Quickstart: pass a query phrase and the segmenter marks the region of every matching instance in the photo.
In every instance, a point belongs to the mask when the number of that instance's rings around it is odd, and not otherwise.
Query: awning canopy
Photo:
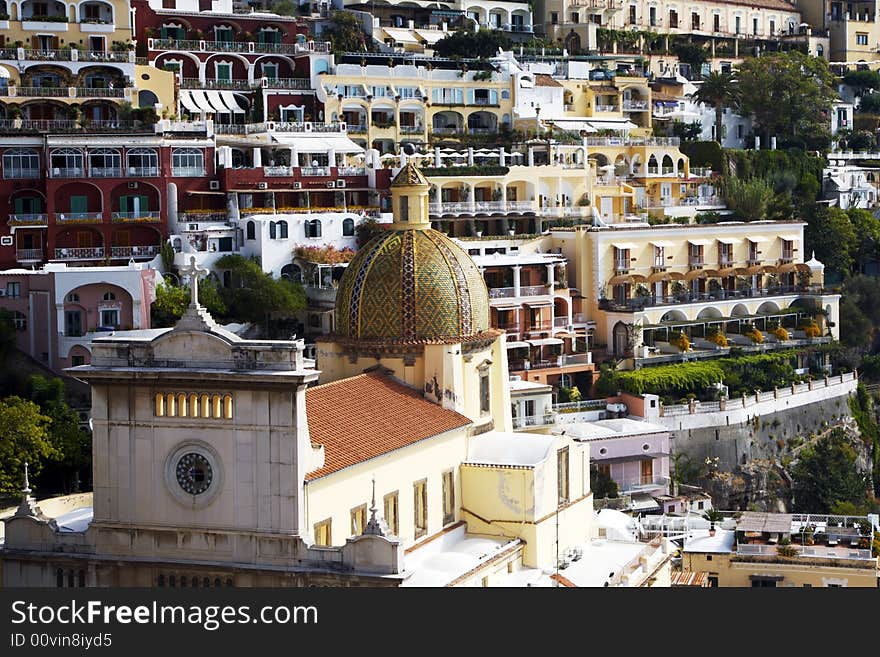
[[[647,282],[651,282],[685,280],[685,274],[678,272],[671,272],[668,271],[664,272],[657,272],[653,273],[647,277]]]
[[[527,341],[530,345],[539,347],[544,346],[561,345],[565,344],[563,340],[558,338],[554,338],[546,338],[530,340]]]
[[[612,246],[618,249],[623,250],[631,250],[636,248],[637,244],[631,243],[622,242],[620,243],[612,243]]]
[[[552,302],[546,299],[527,299],[523,302],[530,307],[546,307],[550,306]]]
[[[738,238],[716,237],[717,241],[724,244],[736,244],[740,242],[740,239]]]
[[[756,243],[763,243],[769,241],[768,238],[761,236],[747,236],[746,240]]]
[[[718,274],[720,277],[735,276],[741,276],[749,274],[746,268],[732,267],[727,268],[719,269]]]
[[[624,119],[617,120],[610,119],[606,120],[588,120],[586,123],[596,130],[620,130],[618,131],[631,130],[637,128],[637,125],[628,120]]]
[[[698,239],[694,238],[686,240],[691,244],[702,246],[712,245],[712,239]]]
[[[527,348],[530,346],[528,342],[522,341],[512,341],[506,343],[506,348],[510,349],[521,348]]]
[[[790,234],[786,234],[784,235],[779,235],[779,239],[786,241],[790,241],[793,242],[798,240],[800,236]]]
[[[361,154],[365,152],[363,147],[359,146],[345,135],[328,133],[320,133],[320,136],[290,134],[286,133],[273,133],[273,138],[277,143],[294,148],[301,153],[327,153],[332,150],[339,154]]]
[[[441,30],[420,30],[418,29],[414,31],[421,39],[431,44],[433,44],[449,35]]]
[[[643,283],[649,280],[646,276],[639,274],[622,274],[611,278],[608,283],[608,285],[618,285],[630,283]]]
[[[670,248],[675,246],[675,242],[663,241],[651,241],[651,244],[657,247],[664,248]]]
[[[554,119],[553,121],[554,127],[567,131],[580,132],[582,131],[590,133],[597,132],[597,129],[593,127],[590,123],[584,120],[574,120]]]
[[[636,511],[641,511],[656,510],[660,508],[660,506],[652,496],[648,494],[632,494],[630,509]]]
[[[196,90],[182,89],[180,93],[180,101],[184,108],[191,112],[215,114],[216,113],[232,113],[241,114],[245,113],[245,109],[240,106],[233,92],[229,91],[203,90]]]
[[[401,28],[384,27],[383,29],[386,35],[395,41],[401,43],[419,44],[420,42],[418,38],[409,30]]]
[[[799,272],[811,273],[811,270],[808,264],[802,263],[787,263],[778,267],[778,273],[788,273],[796,271]]]

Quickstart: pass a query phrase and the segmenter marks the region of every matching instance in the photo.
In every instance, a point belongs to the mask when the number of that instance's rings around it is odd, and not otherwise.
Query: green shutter
[[[20,196],[14,199],[14,214],[24,214],[23,205],[23,200]]]
[[[87,209],[88,205],[86,196],[70,196],[70,201],[71,215],[82,214],[87,213]]]
[[[149,211],[149,197],[145,195],[138,195],[139,205],[139,212],[145,213]]]
[[[129,197],[127,196],[121,196],[119,199],[119,211],[122,213],[126,213],[129,211],[128,206]]]

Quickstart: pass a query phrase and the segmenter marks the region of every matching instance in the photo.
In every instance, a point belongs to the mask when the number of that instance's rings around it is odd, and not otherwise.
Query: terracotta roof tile
[[[404,384],[390,376],[375,371],[311,388],[306,391],[306,408],[308,425],[312,443],[324,445],[325,463],[323,468],[308,473],[305,480],[310,481],[448,431],[469,425],[471,421],[461,414],[441,407],[423,398],[419,391]]]
[[[552,78],[554,77],[547,74],[535,74],[535,86],[554,87],[561,87],[562,85]]]
[[[557,574],[553,574],[549,576],[550,580],[556,581],[561,585],[565,587],[571,587],[575,588],[578,586],[572,582],[568,579],[562,575]]]

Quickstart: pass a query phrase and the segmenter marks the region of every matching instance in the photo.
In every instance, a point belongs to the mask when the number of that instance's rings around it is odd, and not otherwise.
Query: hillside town
[[[0,587],[879,587],[880,572],[880,4],[831,0],[452,0],[439,2],[332,0],[0,0]]]

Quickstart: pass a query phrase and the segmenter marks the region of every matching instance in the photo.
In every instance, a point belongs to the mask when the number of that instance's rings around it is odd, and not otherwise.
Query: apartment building
[[[723,527],[686,538],[682,554],[682,567],[685,572],[706,572],[710,587],[861,587],[876,588],[878,580],[878,560],[869,547],[873,530],[877,529],[877,516],[859,517],[812,514],[790,514],[745,512],[737,519],[725,520]]]
[[[754,342],[743,334],[754,326],[764,333],[778,324],[788,329],[789,339],[780,341],[768,334],[759,348],[781,348],[839,337],[839,296],[824,289],[824,266],[814,259],[804,260],[802,222],[723,222],[711,224],[627,225],[557,228],[552,231],[551,247],[558,247],[567,259],[570,284],[581,292],[586,316],[596,322],[596,345],[605,344],[608,354],[623,357],[633,353],[640,364],[692,357],[711,357],[725,352],[723,348],[705,339],[716,329],[727,335],[730,344],[751,350]],[[693,348],[684,353],[668,341],[683,332],[689,336]],[[815,315],[822,337],[807,337],[801,326]]]
[[[464,133],[487,134],[513,127],[511,78],[505,71],[496,71],[490,65],[463,64],[426,58],[415,60],[398,58],[393,66],[388,66],[388,56],[361,57],[345,56],[321,77],[316,87],[318,101],[324,104],[326,121],[345,121],[353,141],[367,148],[375,148],[384,154],[397,152],[399,145],[409,143],[420,145],[436,138],[453,138]]]
[[[830,41],[828,58],[833,62],[848,64],[856,64],[860,62],[875,62],[880,38],[880,29],[878,29],[878,7],[875,1],[844,2],[837,0],[825,0],[808,2],[799,0],[798,4],[804,20],[816,30],[827,31]],[[876,62],[871,67],[876,68]]]

